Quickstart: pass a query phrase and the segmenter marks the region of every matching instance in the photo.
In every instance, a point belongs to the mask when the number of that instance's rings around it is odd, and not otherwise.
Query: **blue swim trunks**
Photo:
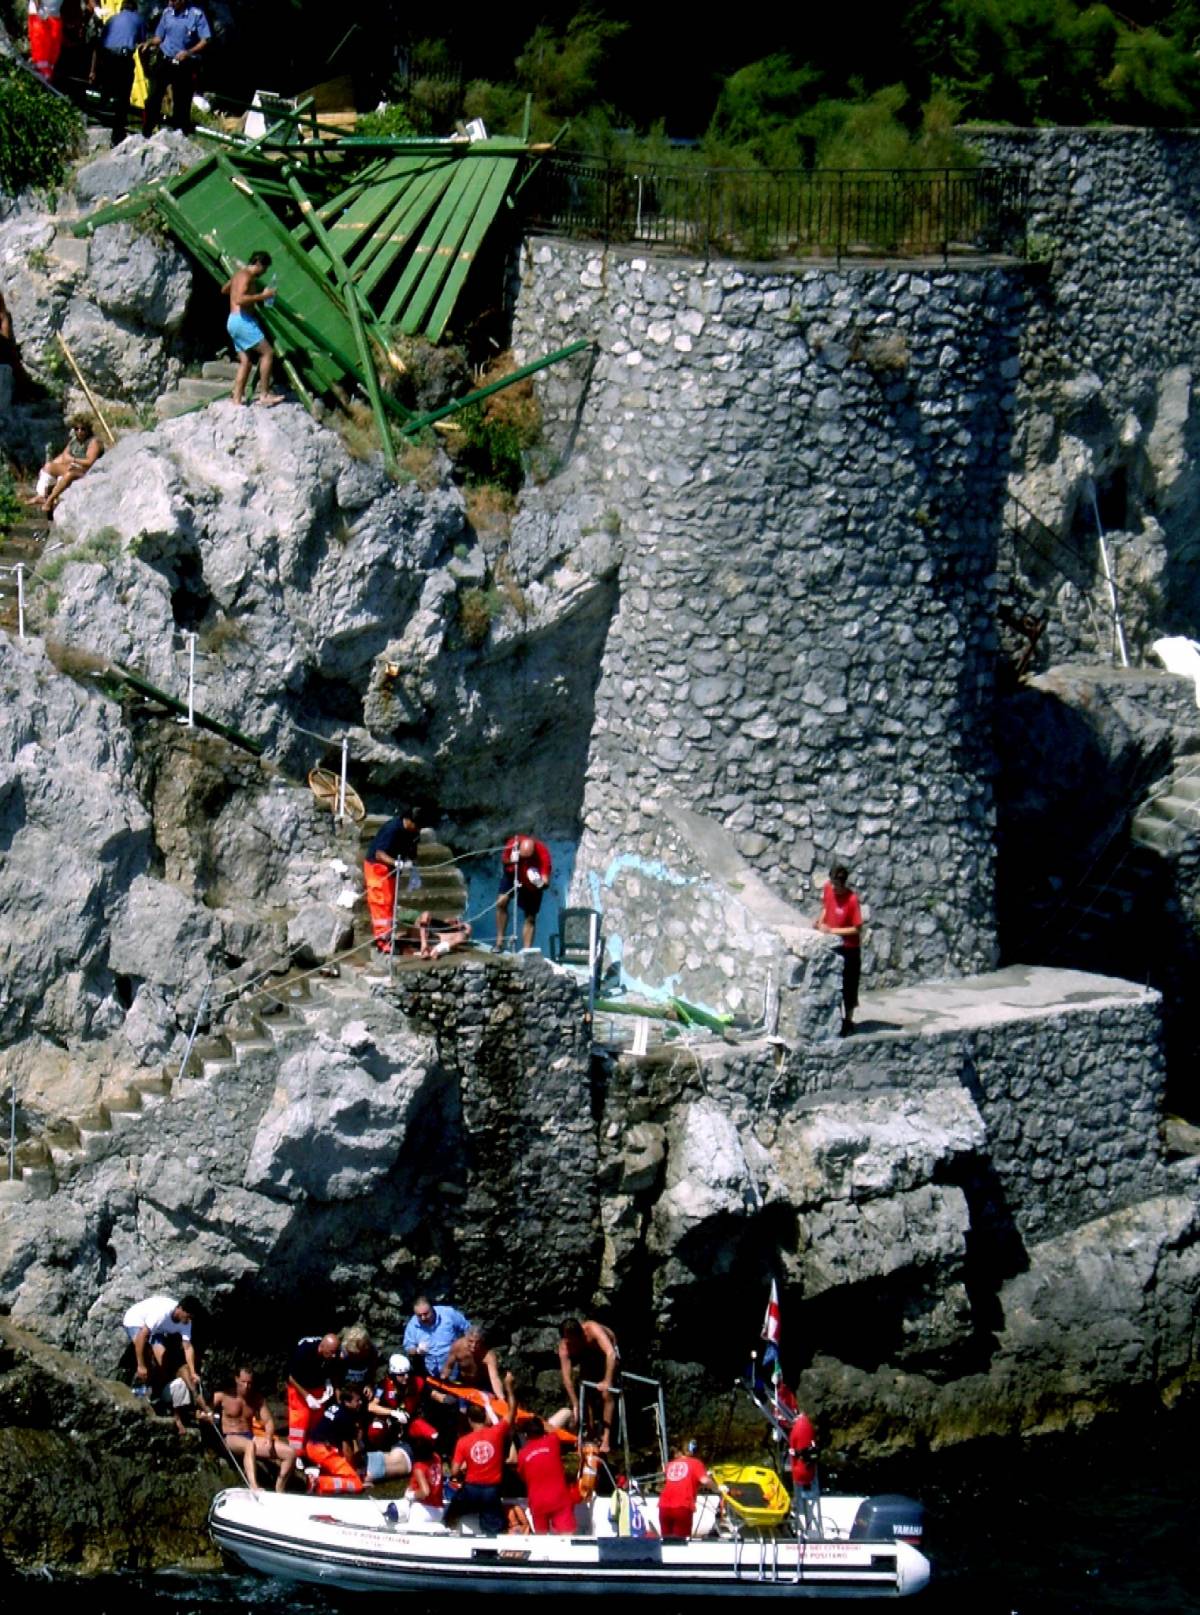
[[[254,318],[242,311],[230,312],[227,321],[227,331],[238,353],[252,349],[265,340],[265,332]]]

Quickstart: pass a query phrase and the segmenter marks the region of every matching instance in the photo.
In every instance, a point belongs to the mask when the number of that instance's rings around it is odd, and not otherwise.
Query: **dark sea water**
[[[1141,1420],[1125,1419],[1073,1437],[1047,1438],[1022,1446],[975,1447],[970,1454],[929,1460],[907,1477],[890,1468],[884,1476],[854,1475],[880,1489],[903,1488],[924,1500],[928,1511],[927,1549],[936,1569],[930,1591],[902,1606],[932,1615],[1149,1615],[1200,1615],[1200,1475],[1197,1462],[1200,1408]],[[193,1576],[165,1573],[150,1577],[120,1576],[56,1587],[84,1615],[341,1615],[347,1610],[403,1609],[405,1615],[442,1615],[468,1601],[442,1596],[352,1595],[288,1585],[249,1576]],[[14,1610],[44,1585],[35,1579],[21,1583],[22,1603],[4,1600]],[[518,1604],[516,1598],[487,1598],[489,1612]],[[805,1609],[833,1608],[838,1601],[801,1601]],[[704,1610],[732,1607],[723,1599],[702,1601]],[[654,1601],[657,1615],[667,1615],[667,1603]],[[523,1599],[524,1611],[543,1607]]]

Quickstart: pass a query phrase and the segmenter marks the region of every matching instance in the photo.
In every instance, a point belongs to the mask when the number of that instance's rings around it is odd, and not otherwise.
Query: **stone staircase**
[[[25,586],[27,619],[31,585],[30,573],[41,557],[52,528],[50,520],[32,505],[27,505],[21,517],[0,540],[0,568],[9,568],[21,563],[26,567]],[[16,577],[7,572],[0,572],[0,627],[12,636],[18,633],[18,594]],[[23,495],[32,498],[33,489],[22,490]]]
[[[1127,838],[1114,843],[1083,884],[1067,894],[1049,892],[1029,905],[1028,944],[1021,953],[1032,962],[1049,963],[1141,980],[1146,970],[1146,936],[1153,933],[1169,897],[1169,862],[1200,830],[1200,759],[1185,757],[1178,760],[1174,774],[1141,802],[1132,817]]]
[[[1171,856],[1179,851],[1186,840],[1200,832],[1200,759],[1186,756],[1178,759],[1171,779],[1142,803],[1134,815],[1131,826],[1131,837],[1135,844],[1161,855]]]
[[[16,1145],[16,1175],[9,1181],[7,1155],[0,1164],[0,1199],[47,1198],[86,1164],[119,1150],[123,1136],[161,1105],[193,1096],[198,1088],[236,1070],[252,1057],[281,1052],[319,1025],[334,1005],[344,1008],[369,1001],[375,986],[389,981],[388,962],[370,946],[370,919],[356,919],[356,952],[333,967],[337,974],[294,968],[271,976],[238,999],[220,1030],[197,1040],[182,1071],[173,1065],[134,1078],[123,1091],[77,1117],[65,1119]],[[423,839],[418,854],[420,883],[404,905],[460,915],[466,904],[466,884],[447,846]],[[425,962],[413,957],[397,957],[395,971],[429,968]],[[363,823],[368,836],[386,821],[381,817]]]
[[[230,396],[236,375],[236,363],[223,360],[209,360],[202,365],[200,376],[183,376],[175,388],[159,396],[155,403],[155,412],[160,421],[172,418]]]

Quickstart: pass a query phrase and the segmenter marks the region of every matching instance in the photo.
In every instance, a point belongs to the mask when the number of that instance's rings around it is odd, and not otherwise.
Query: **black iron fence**
[[[714,170],[614,164],[556,156],[543,160],[527,184],[524,200],[529,228],[610,242],[661,246],[678,253],[763,260],[798,257],[934,256],[1024,254],[1028,181],[1021,171],[1004,167],[875,171],[790,171]]]

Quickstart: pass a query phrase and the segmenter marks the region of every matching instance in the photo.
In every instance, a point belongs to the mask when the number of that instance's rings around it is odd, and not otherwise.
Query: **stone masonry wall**
[[[524,358],[590,333],[599,346],[587,386],[564,366],[549,370],[541,393],[551,432],[574,446],[570,480],[599,491],[624,539],[619,598],[599,679],[576,881],[606,872],[619,854],[654,858],[654,838],[637,805],[674,796],[736,833],[741,854],[782,896],[808,911],[832,858],[845,857],[869,907],[868,966],[878,979],[989,967],[994,953],[989,725],[994,656],[992,585],[1018,359],[1020,280],[1010,270],[784,269],[680,262],[535,238],[526,245],[514,340]]]
[[[474,1296],[496,1322],[518,1315],[557,1314],[576,1307],[591,1288],[591,1271],[597,1255],[598,1188],[584,999],[574,979],[554,973],[533,956],[512,961],[486,961],[397,977],[393,995],[413,1024],[434,1028],[440,1061],[460,1094],[461,1122],[455,1151],[445,1158],[444,1235],[456,1267],[456,1293]]]
[[[1200,138],[1194,130],[1104,129],[1012,129],[971,136],[989,160],[1025,168],[1030,179],[1029,252],[1034,264],[1022,327],[1012,487],[1025,507],[1009,509],[1018,545],[1003,558],[1020,575],[1026,605],[1036,602],[1050,611],[1042,652],[1048,662],[1079,653],[1109,658],[1113,651],[1109,604],[1098,565],[1095,519],[1086,484],[1094,478],[1111,545],[1125,630],[1135,664],[1161,632],[1195,635],[1200,627],[1200,584],[1194,563],[1200,487],[1195,471],[1200,434],[1192,392],[1200,342],[1200,305],[1195,294],[1195,265],[1200,221]]]
[[[987,1127],[987,1155],[1004,1199],[994,1213],[1010,1219],[1024,1240],[1042,1240],[1163,1190],[1163,1171],[1156,1133],[1165,1088],[1158,995],[1129,985],[1106,995],[1102,978],[1078,975],[1078,1002],[1035,1015],[980,1016],[980,1024],[963,1032],[874,1034],[809,1049],[799,1047],[780,1060],[772,1050],[722,1055],[704,1068],[704,1092],[739,1126],[750,1127],[769,1149],[784,1118],[831,1098],[866,1100],[879,1093],[931,1090],[957,1080],[969,1092]]]

